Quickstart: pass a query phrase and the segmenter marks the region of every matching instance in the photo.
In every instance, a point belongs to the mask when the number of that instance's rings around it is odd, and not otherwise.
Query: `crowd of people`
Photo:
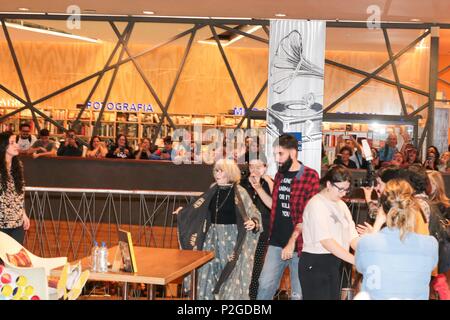
[[[356,225],[345,201],[351,186],[351,173],[343,164],[332,165],[320,180],[318,173],[297,160],[297,140],[292,135],[282,134],[274,144],[274,155],[279,169],[273,180],[265,174],[267,166],[264,156],[250,162],[250,175],[239,179],[239,170],[234,160],[228,159],[217,161],[213,173],[216,183],[189,207],[176,209],[181,247],[188,250],[213,250],[217,258],[200,269],[197,287],[201,299],[273,299],[285,270],[289,267],[291,284],[291,299],[319,300],[336,300],[340,298],[342,263],[346,262],[355,266],[362,279],[356,299],[428,299],[434,295],[445,301],[450,298],[446,274],[450,269],[450,202],[446,195],[442,176],[439,171],[426,169],[420,165],[403,168],[393,163],[378,170],[376,187],[365,187],[364,191],[371,217],[362,225]],[[242,270],[243,265],[247,265],[247,273]]]
[[[428,148],[426,161],[422,164],[407,145],[400,154],[396,149],[396,139],[390,135],[384,148],[378,151],[373,160],[378,168],[375,187],[363,187],[370,218],[362,225],[356,225],[345,201],[351,188],[351,173],[347,168],[363,168],[368,163],[357,146],[343,146],[341,162],[328,167],[320,179],[318,173],[298,160],[298,142],[294,136],[283,133],[273,144],[274,157],[278,170],[273,179],[266,174],[267,162],[257,140],[249,143],[247,152],[242,155],[249,164],[249,174],[243,175],[234,158],[223,158],[215,162],[213,170],[214,184],[192,204],[176,210],[179,241],[182,250],[214,250],[215,258],[199,269],[197,287],[198,299],[274,299],[285,269],[289,267],[291,299],[315,300],[319,299],[336,300],[340,298],[342,262],[353,264],[362,277],[357,299],[429,299],[432,293],[444,300],[450,299],[446,275],[450,269],[450,201],[446,195],[444,182],[439,169],[439,152],[433,147]],[[57,149],[44,130],[34,143],[24,127],[19,137],[7,132],[0,134],[0,230],[6,232],[22,243],[24,230],[29,228],[29,220],[24,210],[23,173],[18,156],[22,146],[37,156],[42,154],[68,156],[82,156],[74,132],[69,130],[63,143]],[[164,140],[164,150],[154,150],[149,140],[144,140],[138,152],[129,148],[126,136],[120,134],[115,145],[107,149],[96,136],[92,138],[88,154],[93,157],[156,159],[170,159],[171,140]],[[357,155],[354,161],[350,159],[354,150]],[[413,161],[408,165],[404,165],[405,161]]]
[[[419,164],[425,168],[431,170],[435,170],[443,172],[450,172],[450,144],[447,151],[440,153],[437,147],[433,146],[428,147],[422,161],[419,150],[410,142],[410,139],[405,139],[400,149],[398,149],[398,142],[396,134],[390,133],[387,138],[383,147],[378,150],[375,148],[371,148],[373,158],[372,163],[375,169],[392,165],[396,165],[403,168]],[[336,158],[332,164],[340,164],[350,169],[366,169],[368,164],[362,151],[362,147],[358,141],[356,141],[354,137],[350,135],[345,140],[343,136],[338,137],[336,148]],[[322,166],[328,166],[330,164],[324,150],[322,156]]]
[[[38,139],[30,133],[30,124],[24,123],[20,125],[20,132],[16,138],[20,154],[23,155],[30,155],[35,159],[43,156],[52,157],[56,156],[96,158],[100,159],[105,158],[127,159],[150,160],[172,160],[172,152],[173,142],[170,136],[165,137],[163,140],[164,147],[161,149],[151,143],[150,139],[144,138],[138,149],[134,150],[130,145],[125,134],[119,134],[115,142],[108,145],[97,135],[92,137],[87,148],[77,139],[76,131],[72,130],[66,131],[64,139],[58,141],[51,137],[49,130],[45,129],[40,130]]]
[[[81,157],[103,159],[103,158],[122,159],[151,160],[158,160],[175,161],[195,163],[205,163],[212,164],[226,155],[227,149],[227,145],[226,141],[220,143],[212,141],[211,147],[202,150],[201,144],[193,140],[189,144],[180,139],[174,141],[171,136],[167,136],[162,139],[162,145],[153,144],[149,138],[144,138],[137,148],[133,148],[130,144],[126,135],[120,133],[114,142],[106,141],[102,141],[101,137],[97,135],[92,137],[87,146],[82,143],[74,130],[70,129],[65,132],[64,138],[59,141],[50,136],[50,132],[46,129],[40,130],[38,138],[30,133],[30,125],[26,123],[20,124],[20,132],[16,138],[21,155],[29,155],[36,159],[40,157],[54,157],[58,156],[69,157]],[[249,154],[255,150],[259,144],[258,137],[252,144],[251,139],[247,138],[242,146],[233,142],[232,152],[234,159],[241,163],[248,162]]]

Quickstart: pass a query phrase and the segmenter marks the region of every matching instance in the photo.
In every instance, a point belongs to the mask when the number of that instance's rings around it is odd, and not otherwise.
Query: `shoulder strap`
[[[361,154],[357,151],[355,151],[355,156],[358,163],[358,165],[359,167],[357,168],[361,168],[362,166],[362,158]]]
[[[243,200],[241,196],[240,191],[238,188],[240,187],[237,183],[234,187],[235,191],[235,194],[238,199],[238,201],[236,204],[238,207],[240,213],[244,222],[245,222],[250,218],[246,215],[246,211],[245,209]]]

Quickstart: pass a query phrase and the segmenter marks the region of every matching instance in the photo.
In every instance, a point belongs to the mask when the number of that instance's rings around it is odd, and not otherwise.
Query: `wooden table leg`
[[[197,282],[196,275],[196,271],[195,269],[191,271],[191,282],[190,287],[191,285],[190,292],[190,299],[192,300],[196,300],[197,296],[196,288]]]
[[[148,300],[154,300],[154,285],[152,284],[148,284],[147,290],[147,294]]]
[[[123,300],[127,300],[128,298],[128,283],[126,282],[124,282],[123,287]]]

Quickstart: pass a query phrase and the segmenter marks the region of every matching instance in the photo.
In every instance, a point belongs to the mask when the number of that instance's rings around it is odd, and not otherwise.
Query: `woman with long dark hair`
[[[427,149],[425,161],[422,165],[428,170],[439,170],[438,165],[439,167],[440,158],[440,154],[436,146],[429,146]]]
[[[417,164],[415,163],[421,164],[421,162],[419,158],[418,150],[416,148],[412,147],[405,150],[404,155],[405,153],[405,162],[408,166],[410,165]]]
[[[271,178],[266,175],[267,165],[267,161],[264,154],[260,154],[259,158],[249,160],[249,169],[250,173],[249,177],[243,180],[241,184],[246,190],[252,199],[254,204],[261,214],[262,223],[263,227],[263,231],[260,235],[255,253],[254,264],[250,286],[250,300],[256,300],[259,286],[259,280],[262,270],[268,245],[270,224],[270,213],[272,205],[272,198],[273,182]]]
[[[322,190],[310,199],[304,210],[303,217],[302,232],[304,245],[299,261],[299,276],[304,300],[338,300],[341,277],[340,267],[343,260],[354,265],[354,257],[349,250],[351,246],[355,250],[359,237],[349,209],[342,199],[348,192],[351,184],[351,177],[348,169],[341,165],[334,165],[327,172],[321,180]]]
[[[129,146],[127,138],[124,134],[119,134],[116,140],[116,144],[111,146],[107,155],[105,156],[108,158],[131,159],[134,159],[134,154],[132,148]]]
[[[4,232],[9,235],[17,241],[22,244],[24,240],[25,231],[29,229],[30,221],[25,212],[24,203],[24,177],[22,164],[18,157],[19,153],[19,147],[16,141],[16,136],[11,132],[0,133],[0,231]]]
[[[107,148],[98,135],[91,137],[91,139],[89,145],[89,149],[86,154],[86,157],[91,158],[105,158],[108,152]]]
[[[446,194],[445,183],[441,173],[434,170],[428,170],[427,173],[430,183],[429,199],[431,208],[429,226],[430,235],[434,236],[438,242],[439,252],[438,268],[437,273],[433,274],[434,278],[432,282],[432,287],[438,294],[440,300],[450,300],[450,289],[447,280],[447,275],[450,271],[450,226],[448,222],[450,218],[449,209],[450,211],[450,201]]]

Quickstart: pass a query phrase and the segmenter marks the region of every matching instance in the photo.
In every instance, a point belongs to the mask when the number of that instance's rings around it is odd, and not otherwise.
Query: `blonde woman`
[[[450,269],[450,225],[449,218],[450,202],[446,194],[444,181],[441,173],[433,170],[428,170],[427,172],[430,182],[430,188],[431,190],[429,196],[431,212],[429,226],[430,235],[433,235],[439,243],[439,260],[437,273],[433,274],[434,278],[432,282],[432,287],[438,294],[440,300],[450,300],[450,290],[448,286],[446,274]]]
[[[251,280],[256,246],[258,242],[260,231],[262,233],[261,216],[250,197],[243,187],[239,185],[241,173],[235,162],[229,159],[221,159],[214,165],[213,174],[216,182],[194,203],[185,209],[179,208],[173,213],[177,215],[178,233],[181,249],[188,250],[197,250],[214,251],[216,258],[198,270],[197,299],[206,300],[216,299],[221,300],[249,299],[249,288]]]
[[[387,214],[387,226],[377,233],[364,236],[358,241],[355,257],[357,270],[363,275],[362,291],[368,293],[371,299],[412,299],[427,300],[429,296],[429,289],[430,275],[438,261],[438,244],[435,238],[425,235],[421,235],[414,232],[417,214],[421,209],[414,196],[414,190],[406,180],[396,179],[387,182],[381,201],[383,209]]]
[[[446,195],[445,184],[441,173],[432,170],[428,170],[427,173],[429,180],[430,178],[431,187],[431,191],[429,197],[432,203],[436,203],[442,205],[445,209],[450,208],[450,201],[448,197]]]

